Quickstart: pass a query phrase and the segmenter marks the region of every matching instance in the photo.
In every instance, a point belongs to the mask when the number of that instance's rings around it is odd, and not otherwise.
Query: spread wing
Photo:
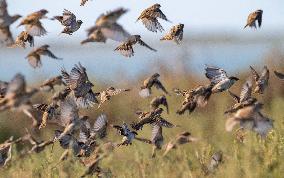
[[[251,81],[245,81],[247,82],[243,85],[240,95],[240,102],[241,104],[244,100],[245,101],[251,97],[252,89],[252,85]]]
[[[76,24],[76,17],[73,13],[66,9],[64,9],[63,14],[62,24],[65,26],[74,26],[72,25]]]
[[[274,71],[274,73],[279,79],[284,80],[284,74],[276,71]]]
[[[213,67],[207,66],[205,69],[206,73],[205,74],[208,79],[213,83],[216,84],[223,80],[224,80],[228,78],[227,74],[225,70],[217,67]]]
[[[154,49],[141,40],[139,38],[138,42],[139,44],[146,47],[151,50],[156,52],[158,50]]]
[[[250,66],[251,72],[253,76],[255,81],[258,81],[259,79],[259,75],[258,74],[252,66]]]

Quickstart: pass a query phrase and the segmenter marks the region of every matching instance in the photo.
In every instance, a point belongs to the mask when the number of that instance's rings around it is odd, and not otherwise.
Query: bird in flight
[[[249,14],[249,15],[247,19],[247,23],[244,28],[248,27],[248,26],[252,28],[252,27],[257,28],[256,25],[256,21],[258,22],[258,26],[260,29],[262,22],[262,20],[263,10],[257,10]]]

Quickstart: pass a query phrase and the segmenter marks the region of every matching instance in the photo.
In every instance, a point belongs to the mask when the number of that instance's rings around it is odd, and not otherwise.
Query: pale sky
[[[143,35],[152,34],[143,27],[141,23],[135,23],[136,18],[138,17],[141,11],[155,3],[160,3],[162,7],[162,10],[173,23],[173,24],[164,21],[160,22],[167,31],[172,25],[179,23],[184,23],[187,29],[195,29],[204,31],[212,29],[216,30],[229,30],[242,31],[249,13],[260,8],[264,11],[263,18],[263,30],[268,31],[272,29],[284,29],[284,0],[162,0],[158,1],[150,0],[91,0],[83,7],[80,6],[80,0],[7,0],[8,2],[10,14],[19,13],[25,16],[25,15],[43,8],[47,9],[49,12],[48,16],[60,15],[65,8],[73,12],[80,19],[84,22],[82,28],[75,34],[79,36],[84,34],[87,27],[91,26],[100,14],[118,7],[124,7],[130,9],[129,13],[122,17],[119,22],[123,24],[128,31],[133,34],[138,33]],[[59,23],[44,20],[43,22],[48,32],[58,35],[62,28]],[[17,32],[21,30],[17,28]]]

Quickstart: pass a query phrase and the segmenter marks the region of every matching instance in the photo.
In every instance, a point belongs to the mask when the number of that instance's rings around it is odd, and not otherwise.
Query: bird
[[[229,113],[233,113],[244,107],[245,107],[254,103],[257,102],[257,99],[253,97],[252,96],[252,84],[251,80],[247,80],[243,85],[241,91],[240,96],[237,96],[237,95],[233,93],[229,90],[228,91],[230,95],[235,101],[236,102],[229,110],[225,111],[225,114]]]
[[[0,81],[0,99],[3,98],[4,98],[4,97],[7,92],[8,87],[9,83],[9,82],[4,81]]]
[[[268,85],[269,75],[269,68],[268,70],[267,66],[264,66],[262,71],[260,75],[258,74],[252,66],[250,66],[251,72],[253,76],[255,84],[256,85],[254,91],[253,91],[254,93],[263,94]]]
[[[206,73],[205,72],[206,77],[210,80],[211,84],[215,86],[212,87],[212,93],[215,93],[222,92],[229,89],[235,82],[239,80],[239,78],[233,76],[229,77],[228,76],[225,70],[221,68],[211,66],[207,66],[205,69]]]
[[[162,131],[162,126],[158,124],[154,124],[152,127],[152,135],[151,142],[153,145],[151,157],[154,158],[156,155],[156,150],[159,149],[159,150],[162,149],[163,143],[164,143],[164,139]]]
[[[88,0],[81,0],[80,2],[80,6],[84,6]]]
[[[163,27],[162,26],[158,20],[158,18],[162,19],[166,21],[170,22],[167,18],[165,14],[160,10],[161,6],[160,4],[156,3],[150,7],[142,11],[142,12],[136,21],[137,21],[141,20],[143,24],[149,31],[154,32],[160,31],[160,32],[164,31]]]
[[[24,25],[25,25],[25,29],[28,34],[32,36],[43,36],[47,34],[47,33],[46,29],[42,26],[42,24],[40,20],[44,18],[47,18],[46,15],[49,12],[45,9],[41,9],[41,10],[34,12],[25,17],[20,23],[17,27]]]
[[[88,38],[82,41],[81,44],[84,44],[90,42],[101,42],[106,43],[107,39],[111,39],[115,41],[122,42],[126,40],[131,36],[123,27],[123,26],[117,23],[118,19],[123,15],[128,12],[128,9],[120,8],[118,8],[113,10],[106,13],[100,15],[97,19],[94,26],[91,27],[87,29],[87,34]]]
[[[65,27],[61,33],[65,33],[66,34],[71,35],[78,30],[79,30],[83,22],[81,21],[83,20],[77,20],[75,14],[74,14],[70,11],[66,9],[64,9],[63,14],[62,16],[55,16],[51,19],[53,20],[57,20]]]
[[[160,96],[155,97],[151,100],[150,105],[150,110],[153,111],[159,108],[160,104],[161,105],[165,106],[168,114],[169,114],[169,109],[167,99],[165,95],[162,95]]]
[[[143,81],[143,85],[140,88],[140,90],[139,95],[143,98],[149,97],[151,95],[152,91],[152,87],[154,86],[158,89],[161,89],[164,93],[169,95],[168,91],[165,88],[158,78],[160,77],[160,74],[156,73],[153,74],[153,75],[147,78]]]
[[[84,173],[84,174],[80,176],[82,178],[87,176],[88,175],[92,175],[94,174],[98,176],[98,177],[102,177],[100,175],[102,171],[100,166],[99,165],[100,162],[105,156],[96,155],[95,158],[93,158],[90,162],[89,160],[89,164],[85,164],[85,165],[87,168]]]
[[[247,19],[247,23],[244,28],[248,27],[248,26],[252,28],[252,27],[257,28],[256,25],[256,20],[258,23],[258,27],[260,28],[262,24],[262,20],[263,10],[259,10],[261,9],[255,11],[251,13],[250,13]]]
[[[180,24],[173,26],[169,32],[170,33],[168,33],[163,37],[159,40],[163,41],[166,40],[171,40],[175,42],[176,44],[180,44],[183,38],[183,34],[184,24]]]
[[[58,119],[59,115],[59,110],[58,112],[59,106],[54,102],[50,103],[52,104],[47,104],[43,103],[39,104],[34,104],[33,107],[34,108],[37,110],[42,112],[42,117],[41,122],[39,126],[39,129],[41,129],[45,127],[46,127],[48,121],[50,120],[54,120]]]
[[[11,45],[13,42],[14,41],[13,38],[12,34],[10,30],[10,25],[11,25],[15,22],[20,18],[22,17],[22,16],[18,14],[11,16],[9,14],[7,8],[8,6],[6,0],[1,0],[0,5],[0,43],[1,43],[7,46]]]
[[[7,46],[10,48],[14,48],[17,47],[26,48],[26,42],[28,42],[31,48],[32,47],[34,46],[34,37],[29,34],[28,32],[24,31],[22,31],[16,38],[15,42]]]
[[[133,45],[137,44],[137,43],[141,45],[142,46],[144,46],[149,49],[155,52],[158,50],[154,49],[148,45],[143,41],[141,40],[141,36],[139,35],[131,35],[127,40],[123,42],[116,48],[115,47],[115,51],[119,51],[122,55],[126,57],[130,57],[134,56],[134,54]]]
[[[129,89],[120,89],[112,87],[108,87],[107,89],[101,92],[100,93],[100,102],[98,106],[98,108],[100,108],[102,104],[111,99],[111,97],[119,94],[123,92],[127,92],[131,90]]]
[[[212,172],[222,163],[223,159],[223,153],[222,151],[218,151],[216,152],[212,155],[211,160],[207,167],[207,170],[210,172]]]
[[[165,148],[165,152],[164,152],[163,156],[166,156],[170,150],[175,149],[179,146],[185,144],[192,142],[198,141],[198,139],[194,137],[191,136],[193,135],[189,132],[185,131],[185,132],[180,133],[173,139],[169,142],[167,144]]]
[[[48,45],[44,45],[40,46],[40,47],[33,50],[26,56],[26,60],[27,58],[29,63],[33,68],[40,68],[42,65],[41,60],[41,56],[44,55],[57,60],[62,60],[62,58],[59,58],[54,55],[48,48],[51,46]]]
[[[48,79],[45,81],[40,85],[40,89],[44,91],[54,91],[54,86],[59,85],[59,86],[61,85],[66,86],[66,85],[63,80],[63,78],[60,74],[59,76],[51,77],[53,78]]]
[[[151,144],[151,141],[146,139],[137,137],[138,133],[135,131],[131,131],[128,126],[124,121],[122,125],[123,126],[115,125],[110,125],[115,129],[116,129],[121,136],[123,136],[123,138],[120,144],[119,142],[117,145],[117,147],[124,145],[127,146],[129,145],[132,145],[132,141],[135,139],[139,141],[144,142],[150,144]]]
[[[86,68],[84,67],[79,63],[79,64],[72,68],[70,74],[64,69],[61,70],[61,74],[65,83],[66,83],[67,87],[71,90],[76,102],[78,106],[84,108],[92,106],[96,103],[98,104],[99,103],[96,97],[100,94],[98,93],[94,93],[92,89],[94,85],[88,78],[88,76],[86,72]]]
[[[274,71],[275,76],[282,80],[284,79],[284,74],[277,71]]]

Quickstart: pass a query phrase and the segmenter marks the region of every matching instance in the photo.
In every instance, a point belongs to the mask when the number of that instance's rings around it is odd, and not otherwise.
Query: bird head
[[[264,11],[260,9],[255,12],[257,12],[262,14],[263,12]]]
[[[160,74],[156,73],[155,74],[154,73],[152,77],[154,78],[156,78],[160,77]]]
[[[152,7],[156,9],[161,7],[161,5],[157,3],[152,6]]]
[[[184,28],[184,24],[179,24],[178,27],[178,29],[183,29]]]
[[[77,20],[77,23],[80,25],[83,23],[82,20]]]
[[[47,14],[49,12],[45,9],[41,9],[39,12],[43,15]]]

